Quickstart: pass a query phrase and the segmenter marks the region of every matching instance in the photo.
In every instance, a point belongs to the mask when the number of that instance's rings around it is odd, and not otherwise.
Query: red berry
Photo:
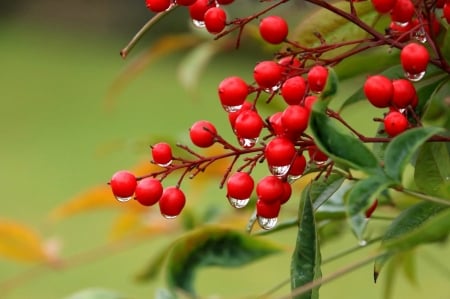
[[[274,135],[279,136],[284,135],[284,128],[281,122],[281,120],[282,112],[278,111],[279,112],[276,112],[268,118],[268,122],[270,126],[271,131]]]
[[[397,111],[391,111],[385,116],[384,121],[384,128],[386,132],[389,136],[393,137],[403,132],[407,129],[409,124],[407,118],[401,113]]]
[[[449,25],[450,23],[450,2],[446,2],[443,7],[443,15]]]
[[[278,60],[278,64],[282,67],[284,72],[289,75],[294,76],[297,74],[302,65],[299,59],[294,56],[285,56]]]
[[[236,76],[232,76],[224,79],[219,85],[218,92],[221,103],[226,111],[233,112],[240,109],[241,106],[244,102],[247,96],[249,91],[247,83],[241,78]]]
[[[409,80],[403,79],[396,79],[398,80],[393,80],[392,82],[394,89],[392,100],[392,103],[395,107],[400,108],[404,108],[411,104],[414,99],[416,95],[416,91],[414,86]]]
[[[257,184],[256,188],[256,192],[259,200],[264,202],[271,203],[279,200],[283,194],[284,190],[282,181],[275,176],[266,176],[260,180]]]
[[[228,117],[231,127],[234,128],[236,120],[240,113],[246,110],[249,110],[253,108],[253,104],[247,101],[243,103],[241,108],[238,110],[233,112],[229,112],[228,115]]]
[[[230,4],[234,2],[234,0],[216,0],[217,3],[221,5],[226,5]]]
[[[300,103],[304,96],[306,91],[306,84],[304,78],[300,76],[295,76],[286,80],[283,84],[281,88],[281,94],[286,103],[290,105],[300,104]]]
[[[282,78],[283,69],[280,65],[273,61],[262,61],[255,66],[253,74],[254,78],[256,82],[260,87],[265,89],[269,89],[279,84]]]
[[[226,25],[226,21],[227,17],[226,13],[222,8],[218,7],[212,7],[207,10],[204,15],[204,20],[206,29],[211,33],[215,34],[219,33],[224,29]]]
[[[290,166],[296,153],[295,145],[288,139],[284,137],[275,137],[269,142],[267,144],[264,150],[264,155],[269,166],[270,167]],[[286,168],[286,173],[288,170]]]
[[[189,6],[195,3],[197,1],[195,0],[176,0],[176,4],[183,6]]]
[[[305,131],[308,125],[309,117],[309,111],[305,107],[298,105],[291,105],[284,109],[281,117],[281,121],[284,128],[286,132],[290,133],[301,134]]]
[[[120,201],[126,201],[132,198],[136,188],[137,183],[135,175],[128,171],[123,170],[115,172],[109,183],[113,193],[116,198]]]
[[[215,138],[217,134],[217,131],[214,125],[208,121],[204,120],[201,120],[194,123],[191,127],[189,132],[191,141],[197,146],[205,148],[210,146],[215,143]]]
[[[172,161],[172,150],[170,145],[164,142],[160,142],[152,146],[151,149],[153,162],[159,165],[164,166],[168,166]]]
[[[276,16],[268,16],[261,20],[259,27],[259,31],[263,39],[269,43],[274,44],[279,44],[283,42],[286,38],[288,34],[288,25],[286,21],[282,17]]]
[[[311,160],[317,164],[321,164],[327,161],[328,160],[328,156],[324,153],[316,146],[311,146],[309,147],[308,148],[308,153]]]
[[[314,104],[317,100],[318,98],[315,96],[312,95],[305,97],[303,104],[304,107],[309,111],[311,111]]]
[[[210,4],[210,0],[195,0],[197,1],[193,4],[189,6],[189,12],[190,16],[193,20],[200,21],[204,21],[204,16],[206,12],[209,8],[214,7],[214,5],[212,1]]]
[[[404,47],[401,51],[400,56],[401,63],[406,73],[411,74],[419,74],[425,71],[427,67],[430,57],[427,48],[420,44],[414,43],[410,43]]]
[[[288,175],[294,177],[298,177],[302,175],[303,175],[305,169],[307,164],[306,159],[302,154],[296,154],[296,155],[293,162],[292,163],[288,172]]]
[[[281,205],[287,202],[290,198],[292,194],[292,188],[290,183],[286,181],[283,181],[283,193],[279,200]]]
[[[269,219],[277,218],[279,214],[281,206],[281,201],[277,200],[273,202],[268,202],[260,200],[257,200],[256,206],[256,210],[257,216]]]
[[[234,130],[236,135],[240,138],[247,139],[253,139],[258,138],[264,125],[263,121],[259,114],[254,110],[245,110],[240,113],[236,119],[234,126]]]
[[[149,178],[144,178],[140,180],[137,184],[135,192],[135,199],[140,203],[145,206],[151,206],[158,202],[161,197],[163,193],[163,188],[161,183],[158,179],[147,177]]]
[[[173,218],[179,215],[184,207],[186,201],[184,193],[177,187],[171,186],[164,189],[163,193],[159,201],[159,205],[160,211],[163,216],[167,218]]]
[[[172,3],[172,1],[170,0],[146,0],[146,5],[148,9],[156,13],[164,11],[168,9]]]
[[[249,199],[254,188],[254,181],[252,177],[248,173],[244,172],[236,172],[228,178],[226,185],[227,189],[227,197],[240,200],[244,200]]]
[[[371,0],[372,3],[376,11],[382,14],[390,12],[394,6],[396,2],[396,0]]]
[[[394,7],[392,9],[391,13],[391,17],[392,21],[400,23],[407,23],[411,21],[413,17],[415,12],[415,8],[413,3],[409,0],[396,0]]]
[[[366,218],[370,218],[373,213],[376,209],[378,204],[378,200],[376,198],[375,200],[371,205],[365,212],[365,214]]]
[[[387,107],[390,105],[393,94],[393,87],[392,83],[390,79],[382,75],[375,75],[367,78],[364,84],[363,89],[366,96],[370,103],[374,106],[380,108]]]
[[[309,71],[307,75],[307,78],[311,91],[316,92],[321,92],[325,86],[327,80],[328,74],[328,70],[326,67],[319,65],[314,65]]]

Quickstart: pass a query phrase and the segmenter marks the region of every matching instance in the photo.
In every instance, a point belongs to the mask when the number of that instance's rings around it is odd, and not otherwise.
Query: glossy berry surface
[[[201,120],[194,123],[191,127],[189,131],[191,141],[197,146],[203,148],[210,147],[215,142],[215,138],[217,134],[217,131],[215,127],[211,122],[205,120]]]
[[[391,12],[391,19],[392,21],[400,23],[405,24],[411,21],[413,17],[415,12],[415,8],[413,3],[409,0],[396,0]]]
[[[390,12],[394,6],[396,2],[396,0],[371,0],[372,3],[376,11],[382,14]]]
[[[282,78],[283,68],[277,63],[273,61],[262,61],[255,66],[253,74],[254,78],[256,82],[260,87],[265,89],[269,89],[279,84]]]
[[[283,166],[291,164],[296,154],[296,151],[293,142],[288,139],[284,137],[276,137],[269,141],[264,150],[264,155],[266,159],[269,166]]]
[[[211,33],[215,34],[219,33],[225,28],[227,16],[225,12],[222,8],[218,7],[212,7],[207,10],[204,15],[204,20],[206,29]]]
[[[237,117],[234,125],[234,129],[235,133],[238,137],[243,138],[249,139],[258,138],[262,130],[264,123],[260,115],[256,111],[252,110],[245,110],[240,113]]]
[[[306,129],[308,125],[309,117],[309,111],[305,107],[298,105],[289,105],[283,112],[281,118],[281,122],[285,130],[289,133],[294,133],[299,134],[303,133]]]
[[[386,133],[391,137],[397,136],[399,134],[403,132],[407,129],[409,124],[407,118],[401,113],[397,111],[391,111],[385,116],[384,121],[384,128]]]
[[[252,177],[248,173],[244,172],[236,172],[228,178],[226,185],[227,191],[227,197],[242,200],[250,198],[254,188],[254,181]]]
[[[171,0],[146,0],[146,5],[148,9],[154,12],[159,13],[157,12],[162,12],[168,9],[170,6],[172,2]]]
[[[309,71],[307,75],[307,82],[308,80],[310,90],[317,93],[321,92],[324,88],[327,81],[328,74],[328,70],[326,67],[319,65],[314,65]]]
[[[290,198],[292,194],[292,187],[290,183],[286,181],[284,181],[282,182],[283,186],[283,191],[282,195],[279,200],[281,205],[282,205],[289,201]]]
[[[414,99],[416,96],[416,91],[414,86],[409,80],[403,79],[397,79],[392,81],[393,86],[394,88],[392,100],[392,103],[395,107],[400,108],[405,108],[412,103]]]
[[[306,83],[304,78],[300,76],[295,76],[286,80],[283,84],[281,88],[281,94],[285,102],[290,105],[300,104],[300,103],[305,95],[306,89]]]
[[[135,192],[135,199],[141,204],[145,206],[151,206],[157,203],[161,197],[163,193],[163,189],[162,185],[160,181],[154,178],[144,178],[140,180],[137,184]]]
[[[274,176],[266,176],[259,181],[256,186],[256,192],[259,200],[267,203],[271,203],[279,200],[283,194],[284,190],[283,184],[281,180]]]
[[[364,93],[367,98],[372,105],[376,107],[381,108],[387,107],[390,105],[392,97],[394,92],[392,83],[390,79],[382,75],[375,75],[367,78],[363,86]]]
[[[258,199],[256,205],[256,212],[257,216],[263,217],[269,219],[278,217],[280,210],[281,206],[281,202],[278,200],[272,202],[268,202]]]
[[[172,160],[172,151],[171,147],[168,143],[162,142],[152,145],[151,150],[153,162],[159,165],[165,165],[169,164]]]
[[[211,1],[207,0],[196,0],[195,3],[189,6],[189,14],[192,19],[198,21],[204,21],[204,16],[207,10],[210,8],[214,7],[214,5],[209,3]]]
[[[401,63],[405,72],[412,74],[417,74],[425,71],[427,67],[430,57],[427,48],[420,44],[416,43],[410,43],[403,48],[400,53],[400,57]]]
[[[159,201],[159,205],[160,211],[163,216],[167,218],[172,218],[178,216],[181,212],[185,205],[186,199],[184,193],[178,188],[174,186],[165,188]]]
[[[224,79],[220,83],[218,88],[218,92],[221,103],[225,110],[229,111],[233,111],[233,107],[240,107],[244,102],[248,94],[249,90],[247,83],[242,79],[236,76],[232,76]]]
[[[288,175],[293,176],[299,176],[303,174],[307,164],[306,159],[303,154],[296,154],[295,158],[294,159],[288,172]]]
[[[282,17],[278,16],[269,16],[262,19],[259,25],[259,30],[260,34],[265,41],[272,44],[279,44],[283,42],[286,38],[288,34],[288,25],[286,21]]]
[[[127,199],[133,196],[136,188],[137,183],[135,175],[128,171],[122,170],[114,173],[109,183],[112,191],[115,197],[119,199]]]
[[[316,147],[318,146],[312,146],[308,147],[308,153],[310,157],[311,161],[318,163],[322,163],[327,161],[329,157],[318,148]]]

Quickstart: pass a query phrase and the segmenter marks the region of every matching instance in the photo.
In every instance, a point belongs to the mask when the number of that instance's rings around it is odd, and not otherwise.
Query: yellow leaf
[[[46,261],[49,260],[45,251],[45,246],[39,234],[31,228],[23,224],[6,220],[0,220],[0,256],[17,261],[26,262],[39,262]]]

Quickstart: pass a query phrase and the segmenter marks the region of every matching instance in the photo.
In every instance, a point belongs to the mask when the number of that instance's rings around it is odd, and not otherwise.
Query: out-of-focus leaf
[[[83,290],[76,293],[67,297],[64,298],[67,299],[123,299],[132,298],[127,296],[118,293],[118,292],[110,290],[99,288],[90,288],[92,289]]]
[[[167,257],[170,253],[176,241],[175,241],[166,246],[156,254],[150,262],[146,266],[137,276],[136,279],[141,282],[149,281],[150,280],[154,280],[161,271],[167,258]]]
[[[291,261],[291,289],[293,290],[306,284],[321,278],[321,257],[319,243],[318,231],[314,215],[314,210],[310,192],[310,186],[302,192],[302,197],[300,202],[299,215],[299,225],[296,244]],[[319,287],[316,287],[305,293],[294,297],[296,299],[309,299],[318,298],[319,294]]]
[[[402,211],[389,226],[386,230],[382,242],[382,246],[384,249],[385,244],[389,244],[389,242],[396,242],[395,239],[401,238],[413,232],[425,222],[433,217],[438,213],[444,210],[446,206],[441,205],[426,201],[414,205]],[[380,272],[384,265],[390,258],[392,254],[387,254],[376,259],[374,265],[374,280],[376,281]]]
[[[191,295],[195,294],[194,283],[195,273],[200,267],[211,266],[234,267],[242,266],[283,250],[280,246],[266,240],[248,235],[231,229],[217,226],[205,226],[189,233],[183,236],[174,243],[167,261],[167,274],[169,287],[174,290],[180,289]]]
[[[402,270],[405,276],[410,283],[414,285],[418,282],[416,277],[417,273],[415,259],[415,251],[408,251],[406,252],[402,252],[394,256],[393,256],[391,260],[387,266],[385,273],[385,281],[383,293],[383,299],[388,299],[392,298],[392,296],[396,282],[395,280],[400,269]]]
[[[340,127],[338,127],[335,121],[325,114],[323,107],[319,107],[324,104],[320,102],[314,105],[310,118],[309,125],[313,135],[314,139],[320,150],[327,154],[334,161],[354,169],[363,171],[367,173],[376,174],[382,171],[379,161],[371,151],[357,138],[344,132]]]
[[[347,212],[351,228],[359,240],[363,240],[363,236],[367,223],[367,219],[364,212],[373,204],[379,194],[385,190],[394,183],[393,181],[384,175],[380,174],[381,175],[371,176],[356,183],[349,191],[346,198],[347,208]]]
[[[385,173],[398,183],[401,184],[403,172],[406,166],[410,161],[413,155],[421,145],[427,141],[427,139],[441,131],[443,129],[432,127],[423,127],[419,128],[413,128],[395,137],[388,145],[385,152]]]
[[[321,45],[321,42],[315,33],[320,34],[327,44],[341,43],[347,41],[364,38],[369,34],[344,18],[324,8],[321,8],[307,16],[309,17],[302,18],[302,20],[293,31],[291,35],[291,39],[306,47],[316,47]],[[364,1],[362,2],[354,2],[354,7],[360,19],[369,24],[375,23],[379,15],[374,11],[370,2]],[[324,57],[336,56],[356,46],[353,45],[339,48],[325,54]],[[346,12],[350,12],[350,6],[349,2],[343,1],[332,3],[332,5]]]
[[[117,96],[117,95],[121,93],[126,86],[155,61],[169,54],[189,48],[190,48],[198,44],[202,40],[196,35],[191,33],[189,34],[182,34],[165,36],[156,41],[148,50],[136,57],[132,63],[128,64],[122,73],[115,79],[110,88],[106,97],[106,101],[108,105],[111,105]]]
[[[414,176],[416,186],[422,191],[428,194],[450,199],[450,149],[443,143],[428,143],[423,145],[419,151],[416,161]]]
[[[416,91],[419,101],[417,106],[415,110],[418,115],[423,115],[424,118],[435,119],[434,107],[435,103],[431,103],[430,100],[435,92],[438,88],[438,87],[442,85],[445,80],[447,80],[445,74],[443,77],[437,76],[437,78],[433,80],[430,80],[422,85],[423,86],[416,87]],[[441,111],[437,111],[437,113],[441,113]],[[426,112],[424,112],[426,108]]]
[[[40,235],[30,227],[24,224],[18,222],[6,220],[0,220],[0,256],[9,259],[22,262],[40,262],[47,261],[48,257],[46,253],[44,243]]]
[[[429,99],[427,104],[426,111],[422,119],[427,122],[437,126],[441,126],[447,123],[450,116],[450,80],[447,75],[446,79],[441,82],[436,87]],[[450,128],[446,129],[450,130]]]

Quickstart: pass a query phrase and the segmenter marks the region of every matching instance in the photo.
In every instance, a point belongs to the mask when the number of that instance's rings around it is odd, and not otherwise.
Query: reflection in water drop
[[[286,165],[282,166],[270,166],[270,170],[273,175],[279,177],[284,177],[282,176],[286,175],[290,168],[290,165]]]
[[[242,105],[231,106],[223,105],[223,107],[225,111],[230,113],[233,112],[239,111],[241,109]]]
[[[303,176],[301,175],[288,175],[287,180],[290,184],[294,183],[297,180]]]
[[[171,165],[173,161],[174,160],[170,160],[170,161],[164,164],[157,163],[158,166],[163,167],[167,167]]]
[[[396,26],[397,24],[398,26],[403,28],[409,25],[409,22],[395,22]]]
[[[360,247],[361,246],[362,247],[367,245],[367,241],[363,239],[364,240],[360,240],[358,243]]]
[[[427,38],[426,33],[423,27],[422,27],[414,33],[414,38],[421,43],[425,43],[427,42]]]
[[[128,197],[122,197],[116,196],[115,198],[120,202],[127,202],[132,199],[132,196]]]
[[[250,148],[254,146],[257,143],[258,139],[259,138],[238,138],[239,143],[242,147],[246,148]]]
[[[425,71],[422,72],[414,74],[406,72],[405,73],[405,77],[409,80],[413,82],[416,82],[421,80],[425,75]]]
[[[192,20],[193,25],[197,28],[205,28],[205,22],[203,21],[201,21],[193,19]]]
[[[167,219],[173,219],[177,217],[177,215],[174,216],[170,215],[162,214],[163,217]]]
[[[259,216],[258,217],[258,222],[261,228],[266,229],[264,230],[269,230],[275,227],[278,219],[277,217],[273,218],[267,218]]]
[[[247,205],[250,199],[249,198],[245,199],[238,199],[230,197],[228,198],[230,203],[234,208],[239,208],[237,209],[243,208]]]

